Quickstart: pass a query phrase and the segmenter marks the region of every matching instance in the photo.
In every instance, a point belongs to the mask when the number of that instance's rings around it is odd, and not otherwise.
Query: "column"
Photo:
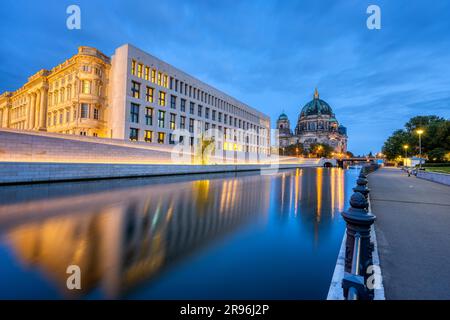
[[[31,98],[28,111],[27,114],[27,122],[26,127],[29,131],[30,130],[33,128],[34,120],[34,110],[36,102],[36,97],[34,93],[31,93]]]
[[[36,130],[38,129],[39,115],[39,110],[41,106],[40,100],[41,94],[40,95],[40,90],[37,90],[36,95],[36,100],[33,117],[34,119],[32,126],[33,124],[33,129]]]
[[[41,89],[41,98],[39,114],[39,122],[38,129],[44,131],[46,131],[47,123],[46,124],[47,116],[47,102],[48,92],[48,88],[45,87]]]

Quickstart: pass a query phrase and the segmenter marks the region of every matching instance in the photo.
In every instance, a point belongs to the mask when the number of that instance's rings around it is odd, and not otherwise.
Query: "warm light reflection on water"
[[[0,261],[3,270],[0,276],[0,298],[224,298],[324,298],[326,294],[343,234],[344,224],[338,213],[343,208],[357,174],[339,169],[308,168],[284,171],[272,176],[261,176],[256,173],[228,174],[201,176],[117,180],[21,186],[0,187]],[[82,291],[66,289],[66,267],[75,264],[82,269]]]

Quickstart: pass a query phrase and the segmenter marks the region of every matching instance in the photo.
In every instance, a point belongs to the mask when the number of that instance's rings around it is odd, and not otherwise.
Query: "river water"
[[[93,181],[13,186],[0,187],[0,298],[78,299],[325,299],[328,291],[345,228],[340,212],[348,206],[348,200],[357,177],[356,170],[305,168],[280,171],[273,175],[261,175],[257,172]],[[81,289],[69,290],[66,283],[73,284],[79,273]]]

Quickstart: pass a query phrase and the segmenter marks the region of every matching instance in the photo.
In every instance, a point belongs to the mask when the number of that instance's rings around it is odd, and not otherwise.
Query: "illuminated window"
[[[136,75],[136,61],[134,60],[132,60],[131,69],[131,73],[132,75]]]
[[[140,83],[136,82],[137,81],[132,81],[132,87],[131,89],[132,95],[134,98],[138,98],[139,100],[140,96]]]
[[[85,94],[90,94],[91,92],[91,82],[88,80],[82,80],[82,93]]]
[[[168,76],[164,74],[163,79],[163,86],[167,88],[168,88]]]
[[[150,77],[149,79],[150,75],[150,68],[147,66],[145,66],[145,77],[144,75],[145,80],[149,81]]]
[[[139,105],[134,103],[131,103],[130,114],[130,121],[136,123],[140,122],[139,121]]]
[[[151,82],[156,83],[156,70],[154,69],[152,69],[151,74]]]
[[[152,138],[153,132],[149,130],[145,130],[144,141],[147,142],[152,142]]]
[[[184,112],[185,112],[186,105],[186,101],[185,99],[181,99],[180,108],[181,111]]]
[[[157,83],[160,87],[162,84],[162,73],[160,72],[158,72],[158,76]]]
[[[158,132],[158,143],[160,144],[164,144],[165,138],[165,133],[162,132]]]
[[[151,126],[153,123],[153,108],[147,107],[146,108],[146,113],[145,117],[146,121],[146,125],[147,125]]]
[[[166,93],[161,91],[159,93],[159,105],[161,106],[165,106],[166,104]]]
[[[88,104],[84,103],[82,103],[81,106],[81,118],[88,118],[88,110],[89,108]],[[56,120],[53,122],[56,123]]]
[[[153,103],[154,99],[154,89],[150,87],[147,86],[146,89],[146,101]]]
[[[137,77],[142,78],[143,72],[143,66],[142,64],[138,64],[137,73]]]
[[[158,127],[163,128],[164,128],[165,124],[165,111],[163,111],[159,110],[158,113]]]
[[[175,125],[176,118],[176,114],[170,113],[170,128],[171,130],[175,130],[176,124]]]
[[[132,141],[138,141],[139,130],[136,128],[130,128],[130,134],[129,139]]]

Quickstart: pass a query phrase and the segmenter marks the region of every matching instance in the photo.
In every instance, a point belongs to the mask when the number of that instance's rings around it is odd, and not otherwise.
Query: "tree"
[[[327,144],[323,143],[313,143],[315,144],[311,144],[309,148],[309,153],[315,156],[316,157],[322,157],[329,158],[334,150],[332,147]]]
[[[299,143],[296,143],[283,148],[283,150],[280,150],[279,154],[285,155],[288,156],[298,156],[303,154],[304,153],[304,149],[303,144]]]
[[[428,160],[432,162],[441,162],[445,161],[445,158],[446,152],[444,148],[436,148],[428,152]]]
[[[199,159],[202,165],[204,165],[208,164],[209,158],[211,154],[214,154],[215,150],[215,141],[214,137],[208,137],[204,134],[202,133],[200,137],[199,144],[199,148],[197,148],[197,159]]]
[[[405,129],[396,130],[385,142],[383,146],[383,152],[386,156],[388,160],[392,160],[398,157],[403,157],[405,153],[404,146],[408,145],[408,150],[410,155],[419,155],[419,137],[417,133],[417,129],[422,129],[424,132],[421,137],[422,147],[422,154],[428,155],[428,158],[445,159],[445,155],[450,151],[450,121],[434,115],[429,116],[417,116],[410,119],[405,125]],[[442,150],[438,149],[444,149],[444,156],[442,156]]]

